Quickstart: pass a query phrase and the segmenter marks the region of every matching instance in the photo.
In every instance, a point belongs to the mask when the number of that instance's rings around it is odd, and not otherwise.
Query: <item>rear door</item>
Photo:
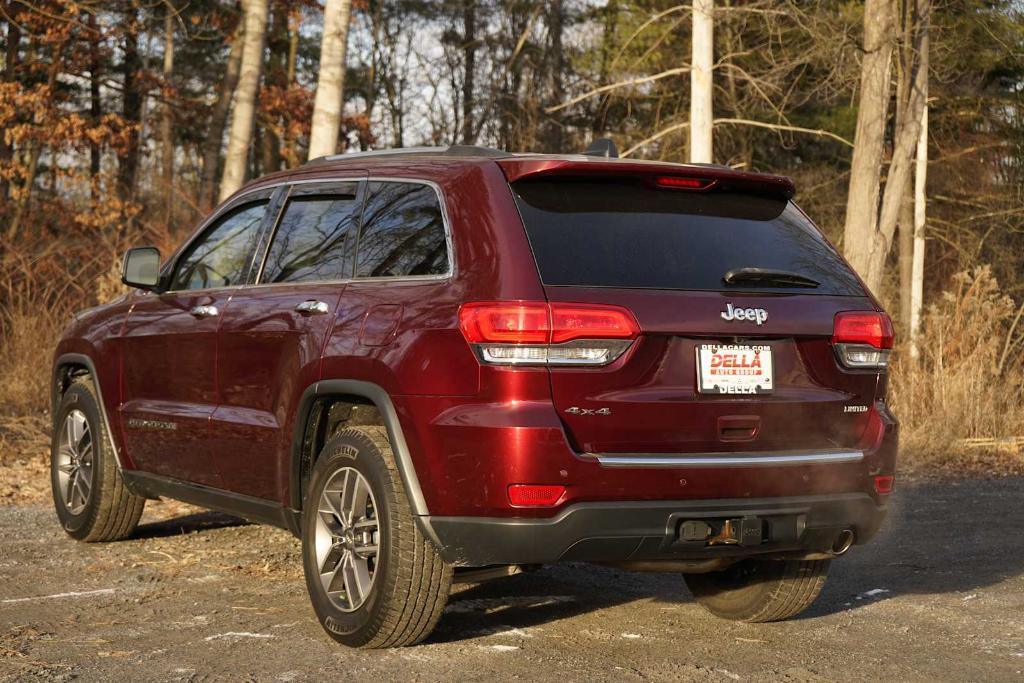
[[[784,197],[732,191],[696,191],[687,184],[663,186],[644,178],[538,178],[521,180],[512,185],[549,301],[616,304],[632,310],[643,333],[626,354],[607,367],[591,369],[552,368],[550,372],[554,402],[578,451],[601,453],[698,453],[836,450],[855,447],[865,430],[878,379],[877,372],[841,370],[830,344],[835,312],[846,310],[875,310],[858,279],[807,218]],[[749,366],[771,364],[771,371],[754,393],[721,393],[708,373],[700,386],[699,354],[707,355],[706,365],[726,365],[728,373],[754,372]],[[819,283],[815,287],[758,282],[725,283],[722,278],[731,270],[754,267],[796,273]]]
[[[236,292],[219,331],[217,372],[220,401],[211,419],[211,446],[226,489],[263,499],[281,500],[291,439],[295,405],[305,388],[319,380],[321,350],[338,314],[340,298],[352,273],[354,248],[365,184],[358,178],[327,182],[299,183],[284,188],[276,210],[280,217],[269,235],[269,244],[256,284]]]
[[[217,403],[217,332],[238,286],[247,280],[271,192],[267,190],[248,195],[223,211],[182,253],[175,263],[169,290],[163,294],[138,296],[132,308],[122,336],[123,360],[122,404],[120,410],[128,453],[139,469],[173,478],[218,487],[221,481],[210,459],[209,421]]]

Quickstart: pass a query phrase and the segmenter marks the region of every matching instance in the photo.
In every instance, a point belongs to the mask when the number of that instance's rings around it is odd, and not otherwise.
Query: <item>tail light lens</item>
[[[460,327],[465,338],[472,345],[480,360],[489,364],[512,365],[605,365],[619,358],[638,335],[639,328],[631,312],[621,307],[595,304],[532,302],[481,302],[462,305],[459,313]]]
[[[837,313],[834,319],[834,327],[832,342],[840,361],[845,367],[853,369],[883,369],[887,367],[890,353],[894,340],[894,334],[891,319],[884,313],[872,311],[846,311]]]

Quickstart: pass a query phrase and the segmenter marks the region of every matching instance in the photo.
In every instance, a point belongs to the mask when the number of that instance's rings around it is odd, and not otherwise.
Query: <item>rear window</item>
[[[547,285],[688,290],[797,292],[803,294],[864,295],[857,278],[815,228],[792,203],[784,199],[726,192],[701,193],[654,188],[638,180],[523,180],[512,187],[543,282]],[[725,284],[722,277],[731,270],[750,267],[794,272],[820,282],[817,288],[793,288],[762,283]]]

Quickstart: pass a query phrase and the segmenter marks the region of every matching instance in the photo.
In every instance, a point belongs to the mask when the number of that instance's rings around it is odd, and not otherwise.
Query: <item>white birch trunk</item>
[[[691,68],[690,163],[711,163],[713,155],[713,83],[712,79],[713,59],[713,18],[714,0],[693,0],[692,21],[692,59]]]
[[[876,229],[880,189],[880,173],[884,147],[888,105],[890,94],[890,74],[894,23],[893,0],[867,0],[864,9],[864,52],[861,70],[860,95],[844,227],[843,247],[845,255],[857,272],[866,278]],[[877,287],[877,283],[867,282],[871,288]]]
[[[910,328],[910,353],[915,359],[919,353],[917,345],[923,301],[923,286],[926,215],[926,188],[928,153],[928,108],[925,104],[921,117],[920,135],[917,148],[914,190],[915,195],[914,208],[914,224],[913,257],[911,280]]]
[[[268,15],[268,0],[244,0],[244,28],[241,65],[234,100],[229,138],[219,196],[222,201],[239,189],[245,181],[249,150],[252,141],[257,97],[262,72],[264,48]]]
[[[324,13],[324,22],[318,80],[311,125],[309,159],[336,153],[342,116],[344,83],[346,67],[347,37],[348,32],[351,0],[327,0]]]

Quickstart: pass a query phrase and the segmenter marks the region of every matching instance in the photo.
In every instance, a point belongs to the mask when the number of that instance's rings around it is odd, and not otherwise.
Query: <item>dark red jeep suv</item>
[[[132,248],[124,259],[123,281],[137,289],[113,302],[78,314],[58,345],[53,371],[52,482],[57,514],[68,534],[83,541],[107,541],[131,535],[147,498],[171,497],[289,529],[301,538],[306,580],[316,614],[329,635],[350,646],[384,647],[418,643],[435,628],[453,581],[476,581],[562,561],[595,562],[633,570],[679,572],[700,604],[721,617],[750,621],[780,620],[803,611],[821,590],[831,560],[877,533],[893,483],[898,427],[885,402],[892,323],[842,258],[795,203],[791,180],[715,166],[626,161],[605,154],[539,155],[460,146],[331,156],[252,182],[215,210],[177,252],[164,261],[153,247]]]

